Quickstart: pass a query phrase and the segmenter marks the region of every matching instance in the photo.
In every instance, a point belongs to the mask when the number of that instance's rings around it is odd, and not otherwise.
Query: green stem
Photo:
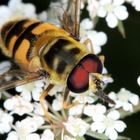
[[[50,125],[45,125],[38,128],[41,130],[48,129],[52,129],[52,126]]]

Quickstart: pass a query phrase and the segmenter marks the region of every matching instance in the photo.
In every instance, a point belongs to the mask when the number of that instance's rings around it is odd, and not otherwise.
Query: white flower
[[[34,112],[36,115],[40,115],[43,116],[44,114],[44,112],[42,107],[40,103],[35,102],[34,105]]]
[[[133,0],[132,5],[133,6],[135,7],[136,11],[140,11],[140,1],[138,0]]]
[[[21,2],[23,1],[19,0],[10,0],[8,4],[8,6],[0,6],[0,26],[1,26],[6,22],[9,20],[13,20],[15,17],[15,19],[18,18],[36,18],[37,16],[35,12],[35,6],[32,4],[28,3],[27,5],[27,3],[25,4]]]
[[[89,10],[89,14],[92,19],[96,17],[97,15],[97,11],[99,4],[98,0],[87,0],[87,5],[88,3],[87,8],[88,12]]]
[[[84,104],[77,104],[79,105],[75,105],[69,109],[69,115],[77,115],[77,116],[81,114],[82,114],[83,110]]]
[[[43,118],[36,116],[34,118],[28,117],[21,121],[16,122],[16,123],[14,127],[15,131],[11,131],[8,135],[8,136],[6,140],[29,140],[33,139],[38,140],[40,139],[40,136],[38,134],[34,133],[40,126],[44,123]]]
[[[65,126],[67,131],[73,135],[74,137],[79,136],[83,136],[85,134],[89,127],[89,124],[88,124],[80,118],[75,118],[71,116],[69,116],[68,121],[64,123]]]
[[[82,20],[80,24],[80,26],[86,30],[89,30],[93,28],[94,26],[93,21],[88,18],[86,18]]]
[[[26,100],[30,101],[31,99],[31,94],[32,96],[35,101],[39,101],[40,94],[42,93],[44,85],[44,80],[40,80],[38,81],[37,81],[23,85],[16,87],[16,91],[19,92],[21,92],[21,96]]]
[[[57,96],[56,94],[56,99],[53,100],[52,107],[55,111],[60,111],[63,107],[63,98],[59,93]]]
[[[92,131],[96,131],[100,133],[103,133],[104,132],[106,136],[107,136],[111,139],[117,139],[118,135],[117,131],[118,132],[123,132],[126,127],[126,124],[122,121],[118,120],[120,116],[119,112],[115,110],[112,111],[107,114],[107,116],[104,116],[102,120],[97,120],[92,123],[91,128]]]
[[[138,85],[140,86],[140,75],[137,80]]]
[[[35,10],[36,10],[35,6],[33,4],[29,3],[22,3],[22,1],[20,0],[10,0],[8,4],[8,6],[11,11],[11,12],[13,15],[18,17],[19,15],[19,17],[22,16],[28,18],[35,18],[36,16]]]
[[[25,137],[22,137],[18,136],[18,135],[15,131],[11,131],[8,135],[9,136],[5,139],[8,140],[40,140],[40,138],[38,134],[34,133],[30,134]]]
[[[99,3],[99,5],[97,13],[99,17],[105,17],[106,20],[109,27],[113,28],[117,26],[118,24],[118,20],[123,20],[127,19],[128,15],[127,8],[123,5],[122,5],[124,2],[124,0],[100,0]]]
[[[54,134],[50,129],[46,129],[43,133],[41,137],[41,140],[54,140]]]
[[[78,95],[74,93],[70,92],[70,95],[74,97],[75,97],[73,101],[74,102],[79,102],[80,104],[84,104],[88,103],[91,104],[95,102],[96,98],[97,97],[93,95],[95,94],[91,93],[91,96],[89,92],[88,93],[78,94]]]
[[[105,112],[106,112],[106,107],[104,105],[98,104],[96,105],[86,105],[84,108],[84,114],[89,116],[93,118],[95,120],[102,120],[103,117]]]
[[[33,105],[29,102],[27,101],[23,98],[19,96],[13,96],[13,97],[8,99],[4,102],[4,106],[7,110],[12,111],[12,112],[17,114],[21,116],[26,113],[29,113],[33,111]]]
[[[135,94],[132,93],[124,88],[121,88],[123,89],[119,89],[121,90],[116,94],[113,92],[112,91],[109,95],[110,98],[114,100],[116,104],[115,107],[116,108],[120,108],[121,107],[126,111],[133,111],[133,105],[136,106],[139,102],[139,97]]]
[[[140,1],[138,0],[124,0],[129,3],[134,7],[135,7],[136,12],[137,11],[140,11]]]
[[[84,42],[87,38],[90,39],[93,46],[94,53],[97,54],[101,52],[101,46],[103,46],[107,41],[107,35],[103,32],[98,32],[94,30],[90,30],[86,31],[86,34],[81,38],[81,42]]]
[[[0,134],[3,134],[9,132],[11,130],[11,126],[13,121],[13,117],[9,114],[0,109]]]
[[[42,21],[47,21],[47,12],[45,11],[42,12],[38,14],[38,19],[40,19]]]

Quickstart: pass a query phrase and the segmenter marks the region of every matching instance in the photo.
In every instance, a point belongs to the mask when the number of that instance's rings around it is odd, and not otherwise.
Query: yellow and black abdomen
[[[2,27],[1,32],[1,45],[0,45],[5,55],[10,57],[14,59],[17,63],[18,64],[25,69],[27,69],[27,68],[30,63],[30,61],[34,55],[38,55],[38,52],[41,46],[48,43],[46,42],[48,41],[46,36],[44,37],[43,33],[47,31],[48,30],[58,30],[58,28],[51,24],[44,23],[40,21],[36,20],[28,19],[22,19],[24,20],[13,21],[9,22]]]

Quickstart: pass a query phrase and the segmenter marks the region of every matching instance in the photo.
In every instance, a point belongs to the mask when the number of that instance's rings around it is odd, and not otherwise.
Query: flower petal
[[[126,127],[126,124],[122,121],[116,121],[115,124],[114,128],[119,132],[123,132]]]
[[[120,7],[116,7],[114,10],[114,12],[118,19],[123,20],[127,19],[128,18],[128,14],[127,9],[125,6],[118,6]]]
[[[107,23],[110,28],[115,28],[117,26],[118,22],[118,21],[115,15],[111,13],[109,13],[106,18]]]
[[[118,135],[118,133],[114,130],[116,129],[108,128],[107,128],[105,132],[105,135],[109,137],[109,138],[114,140],[117,139]]]
[[[116,110],[112,110],[114,111],[109,112],[107,116],[108,117],[114,120],[116,120],[120,118],[120,113]]]

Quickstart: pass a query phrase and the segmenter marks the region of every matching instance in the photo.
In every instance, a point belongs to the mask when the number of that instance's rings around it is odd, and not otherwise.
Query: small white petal
[[[119,132],[123,132],[126,127],[126,124],[122,121],[116,121],[115,124],[114,128]]]
[[[82,104],[78,104],[80,105],[75,105],[75,106],[69,109],[69,115],[78,115],[82,114],[83,109],[84,105]]]
[[[139,99],[138,95],[134,95],[136,94],[132,95],[132,97],[128,100],[134,105],[138,105],[139,101]]]
[[[5,139],[8,140],[18,140],[18,137],[16,132],[15,131],[11,131],[8,135],[9,136]]]
[[[133,111],[133,107],[132,104],[125,102],[123,105],[123,109],[126,111],[131,111],[132,112]]]
[[[88,18],[86,18],[82,20],[80,24],[81,26],[82,27],[86,30],[92,29],[93,27],[93,21],[92,21]]]
[[[44,11],[40,13],[39,12],[38,18],[42,21],[47,21],[47,13],[48,12]]]
[[[102,46],[102,45],[106,44],[107,41],[107,35],[104,32],[99,32],[97,33],[96,38],[94,38],[95,39],[95,41],[94,40],[95,44],[98,44],[98,45]],[[96,42],[95,41],[96,41]],[[97,42],[97,43],[96,43]]]
[[[140,75],[137,80],[138,85],[140,86]]]
[[[61,94],[57,95],[56,99],[53,100],[52,107],[55,111],[60,111],[63,107],[63,99],[61,95],[59,95]]]
[[[109,112],[107,116],[108,117],[114,120],[116,120],[120,118],[120,113],[116,110],[112,110],[114,111]]]
[[[43,116],[44,114],[43,108],[42,108],[41,104],[40,104],[36,102],[34,104],[34,112],[35,114]]]
[[[94,122],[93,124],[92,122],[91,129],[93,131],[98,131],[99,133],[103,133],[105,131],[105,127],[103,123],[99,122]]]
[[[123,20],[127,19],[128,18],[128,14],[127,10],[125,6],[118,6],[120,7],[116,7],[114,10],[114,12],[118,19]]]
[[[108,96],[113,100],[116,100],[117,98],[117,94],[116,96],[115,92],[110,92]]]
[[[40,136],[38,134],[34,133],[27,135],[26,140],[40,140]]]
[[[118,21],[115,15],[111,13],[109,13],[106,18],[107,23],[110,28],[115,28],[117,26],[118,22]]]
[[[98,7],[97,15],[100,17],[105,17],[107,13],[104,7],[100,7],[99,9]]]
[[[121,5],[126,1],[124,0],[113,0],[113,4],[117,6]]]
[[[74,137],[79,136],[81,137],[82,136],[85,134],[89,127],[89,124],[88,124],[80,118],[75,118],[71,116],[69,117],[67,122],[63,123],[65,126],[67,131],[73,135]]]
[[[13,122],[13,117],[9,114],[0,109],[0,134],[3,134],[9,132],[11,129],[11,125]]]
[[[118,134],[115,130],[111,128],[107,128],[105,132],[105,136],[106,134],[109,138],[114,140],[117,139],[118,135]]]
[[[43,133],[41,139],[42,140],[54,140],[54,136],[53,132],[49,129],[46,129]]]

